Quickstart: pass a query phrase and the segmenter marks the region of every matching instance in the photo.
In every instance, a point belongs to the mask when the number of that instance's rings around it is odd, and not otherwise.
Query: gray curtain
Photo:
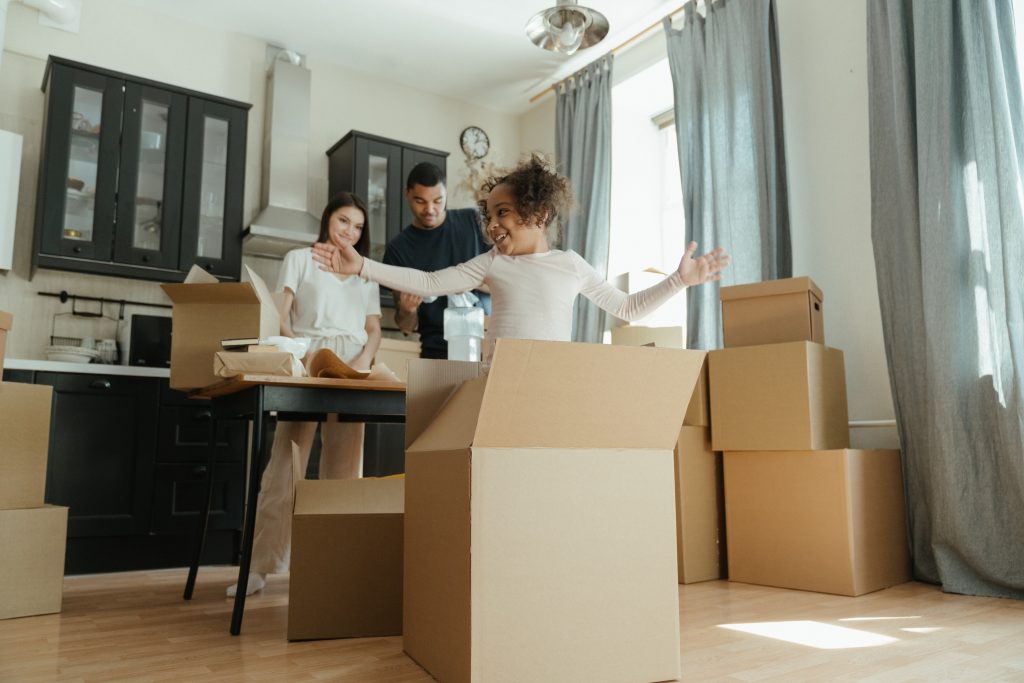
[[[941,584],[948,592],[1024,598],[1024,299],[1024,126],[1011,3],[1004,0],[870,0],[868,10],[869,97],[873,243],[888,365],[903,452],[911,546],[916,578]]]
[[[579,206],[563,224],[564,234],[560,244],[578,253],[602,275],[606,275],[609,243],[611,174],[611,128],[612,106],[611,93],[613,56],[609,54],[594,62],[561,83],[557,86],[555,144],[557,168],[570,179]],[[573,329],[573,340],[587,342],[601,342],[605,326],[605,313],[581,296],[577,301]]]
[[[687,242],[697,240],[699,254],[721,245],[732,255],[732,264],[723,274],[722,285],[791,277],[792,264],[782,122],[781,88],[775,32],[774,4],[769,0],[721,0],[707,3],[706,17],[699,16],[692,2],[685,7],[683,26],[675,30],[667,17],[664,22],[669,61],[674,87],[675,122],[679,152]],[[688,347],[704,349],[720,348],[722,340],[718,283],[688,289]]]

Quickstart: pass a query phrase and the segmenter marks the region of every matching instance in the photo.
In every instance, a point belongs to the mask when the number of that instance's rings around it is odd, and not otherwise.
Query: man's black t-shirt
[[[447,210],[444,223],[436,228],[428,230],[409,225],[388,243],[383,259],[385,264],[409,267],[431,272],[465,262],[489,249],[482,239],[477,210],[472,208]],[[447,358],[447,343],[443,337],[443,320],[444,310],[447,306],[447,297],[439,297],[434,302],[421,304],[418,310],[418,330],[421,341],[421,358]],[[481,295],[482,299],[486,298],[485,310],[489,310],[489,295]]]

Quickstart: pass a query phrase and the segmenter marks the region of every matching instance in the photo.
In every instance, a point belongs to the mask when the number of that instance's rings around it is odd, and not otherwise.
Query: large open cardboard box
[[[910,580],[910,568],[900,456],[897,450],[844,450],[773,452],[725,452],[724,459],[729,578],[733,581],[843,595],[856,596]]]
[[[297,480],[293,513],[288,615],[288,640],[401,635],[402,629],[402,576],[404,483],[402,479],[366,478],[346,480]]]
[[[12,314],[4,311],[0,311],[0,374],[3,370],[6,345],[6,339],[8,332],[12,326],[13,318]]]
[[[34,508],[0,510],[0,613],[0,619],[61,612],[68,508],[48,505]]]
[[[214,354],[222,350],[221,341],[226,339],[261,338],[280,334],[279,312],[271,294],[261,278],[250,269],[246,268],[250,282],[221,283],[212,275],[194,266],[183,283],[160,285],[173,303],[170,388],[184,390],[203,387],[222,380],[214,374]]]
[[[12,382],[2,382],[0,386],[0,473],[0,509],[35,508],[43,505],[51,421],[52,387],[44,385],[34,385]]]
[[[683,426],[680,432],[675,451],[676,512],[678,583],[686,584],[723,578],[725,567],[725,516],[723,487],[722,454],[712,451],[710,433],[707,427]]]
[[[407,403],[404,650],[441,682],[464,682],[665,681],[679,677],[679,639],[673,455],[683,414],[706,356],[700,351],[499,339],[488,375],[477,364],[419,360],[410,363]]]
[[[810,341],[715,350],[708,354],[713,447],[715,451],[739,450],[817,450],[847,448],[850,444],[843,352]]]
[[[723,341],[726,348],[797,341],[811,341],[821,344],[825,343],[824,326],[823,295],[821,289],[808,277],[798,277],[720,288],[720,297],[722,307]]]
[[[685,348],[685,330],[681,326],[655,327],[631,325],[611,328],[611,341],[612,345],[637,346],[653,346],[661,348]],[[706,426],[710,425],[710,415],[706,363],[696,387],[690,399],[683,421],[683,425]]]

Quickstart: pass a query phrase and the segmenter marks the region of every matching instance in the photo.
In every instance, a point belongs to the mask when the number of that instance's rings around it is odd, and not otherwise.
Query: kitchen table
[[[189,600],[192,596],[206,532],[213,491],[213,472],[215,464],[213,441],[214,425],[218,419],[252,419],[251,452],[252,456],[248,469],[246,509],[243,522],[241,554],[236,595],[230,629],[232,636],[240,633],[252,552],[257,503],[263,467],[270,450],[266,432],[268,415],[276,411],[278,420],[309,421],[322,422],[328,414],[337,414],[340,421],[402,423],[405,419],[405,384],[398,382],[340,379],[284,377],[279,376],[246,374],[222,381],[191,393],[192,398],[209,399],[212,418],[210,422],[210,454],[207,472],[207,493],[197,532],[196,547],[185,588],[184,599]]]

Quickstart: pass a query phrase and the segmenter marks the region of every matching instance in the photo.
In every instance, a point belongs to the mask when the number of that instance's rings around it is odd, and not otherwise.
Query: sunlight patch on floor
[[[721,624],[719,627],[821,649],[842,649],[872,647],[890,644],[898,641],[898,639],[865,631],[813,621],[783,621],[737,624]]]

